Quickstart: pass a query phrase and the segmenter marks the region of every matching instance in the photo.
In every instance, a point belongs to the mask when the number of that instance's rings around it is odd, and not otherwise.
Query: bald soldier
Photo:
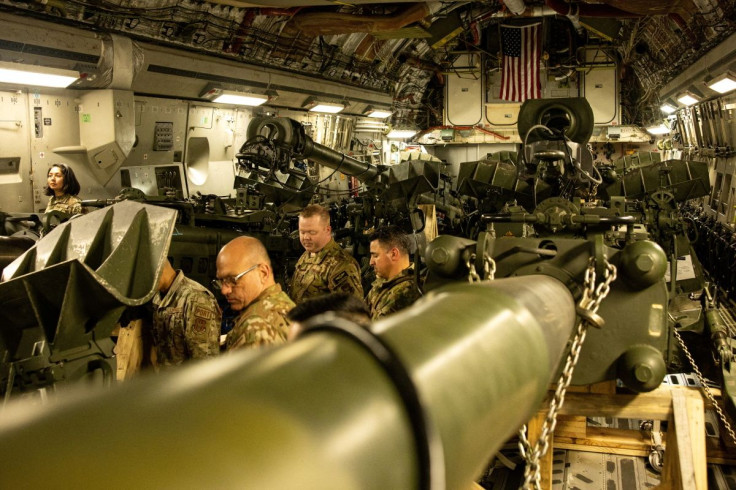
[[[305,251],[298,261],[291,283],[290,297],[297,303],[307,299],[331,293],[342,292],[354,295],[362,299],[363,293],[360,270],[357,261],[348,253],[341,248],[332,238],[329,211],[320,205],[312,204],[303,209],[299,216],[299,237]]]
[[[226,350],[257,347],[286,342],[289,326],[286,315],[295,305],[275,281],[270,259],[264,246],[258,239],[244,236],[234,239],[225,245],[218,254],[216,263],[217,277],[213,282],[214,287],[219,288],[233,310],[239,312],[232,329],[226,336]]]
[[[158,290],[153,299],[153,328],[152,333],[157,365],[162,366],[178,365],[189,359],[202,358],[219,354],[219,340],[221,324],[221,311],[212,293],[198,283],[184,276],[183,272],[174,270],[170,263],[166,259],[159,283]]]
[[[410,261],[411,238],[399,228],[395,226],[386,226],[377,230],[371,237],[370,246],[370,265],[374,268],[377,278],[366,298],[373,320],[397,311],[410,305],[421,296],[414,279],[413,268]]]

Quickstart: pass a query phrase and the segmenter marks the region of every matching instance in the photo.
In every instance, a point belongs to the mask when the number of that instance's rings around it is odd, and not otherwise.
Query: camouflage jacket
[[[153,299],[153,339],[159,365],[177,365],[190,358],[201,358],[219,354],[219,339],[221,323],[221,312],[216,300],[210,291],[191,279],[185,277],[181,271],[177,271],[177,275],[167,293],[163,296],[157,292]]]
[[[372,319],[374,320],[400,310],[409,306],[421,296],[414,279],[413,274],[413,267],[411,266],[404,270],[395,277],[389,280],[379,278],[375,280],[366,298],[366,302],[370,310]]]
[[[334,292],[343,292],[363,298],[363,292],[360,269],[356,260],[339,246],[334,240],[330,240],[321,251],[314,254],[305,251],[298,261],[291,283],[290,296],[297,303],[310,298]]]
[[[266,289],[245,309],[236,317],[234,328],[227,334],[226,343],[226,350],[241,348],[258,347],[270,344],[280,344],[286,341],[289,325],[286,315],[296,305],[282,290],[280,284],[276,284]]]
[[[78,214],[82,213],[82,209],[81,200],[76,196],[66,194],[57,198],[55,195],[51,197],[44,213],[55,211],[71,214]]]

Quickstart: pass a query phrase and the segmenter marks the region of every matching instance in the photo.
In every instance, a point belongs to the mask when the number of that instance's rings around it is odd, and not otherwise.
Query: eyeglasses
[[[258,267],[258,263],[240,273],[235,276],[226,277],[222,279],[216,279],[212,280],[211,284],[217,289],[221,289],[225,286],[234,287],[241,278]]]

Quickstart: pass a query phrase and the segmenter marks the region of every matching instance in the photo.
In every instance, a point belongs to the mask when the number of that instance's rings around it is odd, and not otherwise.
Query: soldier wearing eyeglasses
[[[361,299],[363,298],[363,290],[359,265],[353,257],[336,243],[332,237],[329,211],[321,206],[313,204],[304,208],[299,216],[299,237],[305,251],[297,262],[291,285],[290,296],[297,304],[307,299],[331,293],[345,293],[354,295]]]
[[[264,246],[258,239],[244,236],[233,239],[222,248],[218,255],[216,263],[217,277],[212,284],[221,291],[233,310],[239,312],[232,329],[227,335],[225,346],[226,350],[255,347],[286,342],[289,326],[286,315],[295,305],[274,278],[270,259]]]
[[[161,366],[178,365],[189,359],[202,358],[219,354],[219,340],[221,324],[221,312],[216,300],[211,292],[196,282],[184,276],[183,271],[176,271],[166,259],[159,283],[157,294],[153,297],[153,327],[152,334],[156,357],[156,365]]]

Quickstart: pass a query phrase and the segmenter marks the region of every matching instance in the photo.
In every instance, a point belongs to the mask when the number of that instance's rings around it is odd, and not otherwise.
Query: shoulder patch
[[[200,334],[205,332],[206,330],[207,324],[207,320],[203,318],[199,317],[198,317],[194,319],[193,326],[192,328],[195,333],[199,333]]]
[[[209,320],[214,318],[214,313],[210,310],[200,305],[196,305],[194,309],[193,314],[197,319]]]

